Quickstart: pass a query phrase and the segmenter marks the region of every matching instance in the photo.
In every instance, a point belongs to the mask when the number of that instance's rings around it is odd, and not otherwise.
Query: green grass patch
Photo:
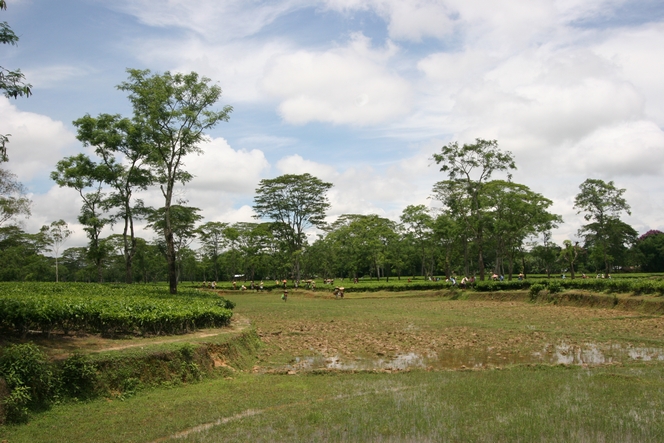
[[[210,442],[327,441],[600,441],[613,442],[636,441],[661,441],[664,437],[664,422],[660,419],[664,404],[664,371],[661,365],[634,365],[629,367],[611,367],[590,369],[553,367],[520,367],[499,371],[414,372],[394,374],[348,374],[295,376],[242,374],[232,379],[217,379],[176,389],[159,389],[121,401],[99,401],[61,406],[43,414],[27,425],[6,427],[0,430],[2,437],[12,443],[29,442],[135,442],[158,441]]]

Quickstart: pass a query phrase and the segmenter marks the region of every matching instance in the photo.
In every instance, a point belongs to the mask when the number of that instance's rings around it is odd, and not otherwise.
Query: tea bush
[[[214,294],[202,292],[193,289],[180,291],[177,295],[169,295],[166,288],[135,285],[107,285],[95,284],[3,283],[0,287],[0,327],[24,335],[31,330],[47,332],[58,330],[68,333],[72,331],[81,331],[106,334],[177,334],[200,328],[225,326],[229,324],[232,314],[233,303]]]

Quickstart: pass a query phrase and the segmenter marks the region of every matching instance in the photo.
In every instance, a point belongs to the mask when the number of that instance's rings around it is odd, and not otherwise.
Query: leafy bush
[[[498,281],[489,280],[487,281],[482,281],[476,282],[475,287],[475,291],[486,292],[491,292],[505,290],[517,290],[528,289],[531,284],[528,280]]]
[[[533,299],[542,291],[547,287],[543,284],[538,283],[530,286],[530,293],[531,299]]]
[[[75,354],[65,360],[61,368],[62,391],[66,396],[77,399],[83,400],[93,398],[96,394],[96,386],[98,379],[97,369],[88,356],[81,354]]]
[[[45,355],[38,347],[31,343],[12,345],[5,348],[0,358],[0,374],[5,380],[10,391],[10,395],[5,401],[5,412],[8,421],[19,422],[26,420],[28,410],[34,410],[43,409],[49,406],[55,392],[55,378]]]
[[[135,285],[68,284],[28,283],[2,283],[0,287],[0,328],[8,329],[24,335],[30,330],[39,330],[47,332],[58,329],[66,333],[73,331],[98,332],[105,334],[178,334],[199,328],[224,326],[230,323],[234,303],[216,295],[195,290],[183,290],[177,295],[170,295],[165,288]]]
[[[563,288],[559,281],[552,281],[548,284],[547,288],[549,292],[549,294],[553,294],[561,292]]]
[[[10,423],[24,423],[28,421],[29,415],[29,411],[28,406],[31,401],[30,389],[26,386],[16,386],[11,392],[4,402],[5,417],[3,418]]]

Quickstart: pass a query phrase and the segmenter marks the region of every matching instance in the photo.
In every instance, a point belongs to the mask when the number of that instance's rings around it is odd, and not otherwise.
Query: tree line
[[[188,183],[194,177],[184,169],[184,157],[200,151],[205,131],[230,118],[231,106],[213,110],[222,90],[197,74],[154,74],[147,70],[128,69],[128,79],[117,87],[127,93],[133,109],[133,116],[101,114],[96,117],[86,115],[74,122],[79,142],[94,149],[95,156],[80,154],[59,160],[50,176],[58,185],[76,190],[82,203],[78,219],[89,239],[87,247],[59,250],[71,232],[64,221],[56,221],[32,235],[23,231],[14,223],[16,216],[29,213],[29,200],[2,190],[0,235],[0,280],[138,281],[168,281],[172,294],[181,280],[211,280],[331,277],[388,279],[406,276],[476,276],[480,281],[495,274],[510,279],[516,274],[568,272],[573,279],[578,272],[610,274],[616,270],[664,271],[664,234],[654,230],[641,236],[620,217],[631,212],[620,188],[596,178],[582,182],[573,206],[588,222],[578,231],[579,242],[565,240],[561,246],[551,242],[551,232],[564,221],[550,210],[552,201],[511,179],[516,166],[513,154],[499,149],[497,141],[478,139],[468,144],[449,143],[432,156],[444,177],[432,187],[432,196],[439,204],[435,210],[422,205],[407,205],[397,222],[374,214],[343,214],[331,223],[325,223],[330,204],[326,195],[333,185],[308,174],[289,174],[260,181],[253,201],[257,222],[232,224],[203,220],[199,210],[174,197],[175,185]],[[145,206],[136,193],[157,186],[165,201],[158,209]],[[136,220],[145,220],[158,235],[153,241],[135,236]],[[120,223],[123,232],[103,238],[103,228]]]

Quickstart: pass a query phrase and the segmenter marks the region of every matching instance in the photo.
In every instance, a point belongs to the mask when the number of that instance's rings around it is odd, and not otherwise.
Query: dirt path
[[[137,339],[140,340],[146,340],[136,343],[127,343],[116,346],[105,347],[99,350],[101,352],[110,351],[114,351],[137,347],[141,347],[147,344],[152,345],[156,345],[169,343],[186,342],[192,339],[211,337],[233,333],[241,332],[247,329],[251,324],[248,318],[241,317],[235,313],[229,327],[210,329],[205,329],[195,332],[187,334],[155,338]],[[132,341],[138,340],[134,338]]]
[[[38,335],[29,339],[43,348],[52,359],[64,359],[76,352],[92,353],[117,351],[134,348],[172,343],[184,342],[223,335],[236,334],[244,331],[251,326],[250,319],[235,313],[232,318],[230,326],[221,328],[202,329],[191,333],[178,335],[164,336],[140,337],[108,338],[102,337],[98,334],[87,334],[75,336],[53,335],[49,338]]]

